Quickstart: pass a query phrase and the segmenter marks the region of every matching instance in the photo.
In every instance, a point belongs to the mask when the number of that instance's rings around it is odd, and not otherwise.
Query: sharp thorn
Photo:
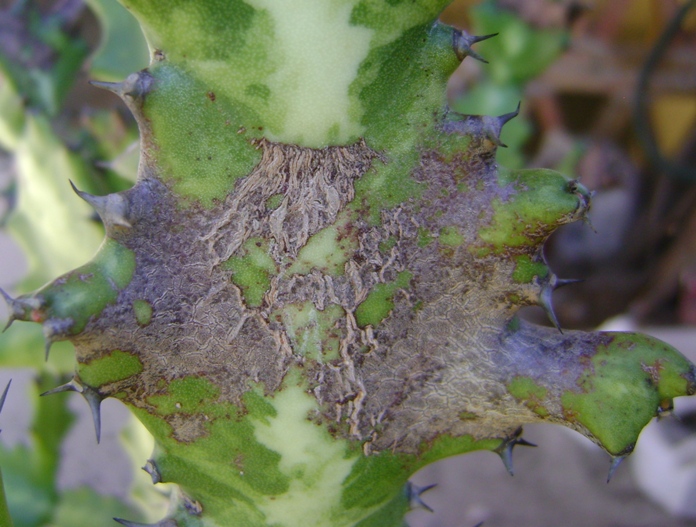
[[[7,292],[0,288],[0,294],[3,298],[7,306],[9,313],[8,320],[2,332],[6,331],[12,324],[16,320],[29,320],[28,311],[41,308],[41,302],[35,298],[21,298],[13,299]]]
[[[101,427],[101,411],[100,407],[103,397],[97,390],[88,386],[85,386],[81,393],[89,405],[93,419],[97,443],[100,443]]]
[[[148,74],[142,72],[130,74],[123,82],[107,82],[92,80],[88,82],[97,88],[104,89],[113,93],[128,102],[128,99],[137,98],[142,96],[150,90],[152,79]]]
[[[80,393],[86,400],[90,408],[93,419],[96,435],[97,443],[101,442],[100,441],[101,425],[100,406],[104,397],[95,389],[91,387],[82,385],[73,377],[69,382],[40,394],[40,396],[45,396],[68,391]]]
[[[83,192],[79,190],[71,179],[68,179],[69,182],[71,187],[75,194],[84,199],[83,196]]]
[[[47,338],[46,337],[44,345],[45,355],[45,361],[47,362],[49,358],[50,350],[53,341],[51,339]]]
[[[474,59],[487,64],[489,62],[476,53],[471,47],[472,45],[497,35],[497,33],[483,36],[475,36],[469,35],[465,30],[455,30],[453,33],[453,47],[456,55],[459,60],[462,61],[468,56]]]
[[[172,519],[166,519],[156,523],[157,524],[146,524],[133,522],[119,518],[114,517],[113,520],[122,525],[126,527],[178,527],[178,523]]]
[[[43,323],[43,334],[45,342],[45,360],[48,360],[50,349],[53,343],[53,342],[65,339],[74,323],[74,321],[70,318],[61,319],[55,318],[48,318]]]
[[[9,313],[8,320],[2,332],[4,333],[12,324],[16,320],[16,316],[14,312],[14,305],[15,301],[7,292],[0,288],[0,294],[3,298],[7,306]]]
[[[90,205],[99,213],[99,198],[86,192],[79,190],[75,185],[72,180],[68,180],[71,186],[73,191],[82,199]]]
[[[515,440],[515,445],[525,446],[529,447],[533,447],[535,448],[539,445],[537,445],[528,441],[523,438],[520,437]]]
[[[489,39],[498,35],[500,33],[492,33],[494,34],[490,34],[482,36],[470,36],[469,38],[472,44],[480,42]]]
[[[514,445],[513,443],[507,443],[504,448],[497,452],[501,459],[507,472],[508,472],[510,476],[514,476],[514,470],[512,457],[512,453]]]
[[[434,511],[430,506],[425,503],[421,497],[424,493],[428,491],[437,486],[437,484],[432,484],[421,487],[418,486],[409,481],[406,485],[406,489],[407,495],[411,508],[421,507],[427,510],[432,513]]]
[[[582,218],[582,220],[583,224],[587,225],[595,234],[598,234],[598,232],[594,226],[589,216],[590,215],[585,214]]]
[[[0,397],[0,412],[1,412],[5,402],[12,380],[13,379],[10,379],[7,384],[1,396]]]
[[[627,456],[628,455],[622,456],[614,456],[612,459],[607,478],[607,483],[609,483],[617,469]]]
[[[554,289],[557,289],[565,286],[583,282],[586,280],[584,279],[562,279],[555,277],[555,281],[552,285]]]
[[[528,441],[521,437],[523,430],[520,426],[511,437],[503,442],[495,451],[500,457],[506,469],[510,476],[514,476],[514,471],[512,455],[514,447],[518,445],[523,446],[536,447],[537,445]]]
[[[552,306],[552,296],[553,288],[550,283],[545,283],[542,287],[539,297],[538,304],[543,308],[552,324],[555,326],[562,335],[563,331],[560,325]]]
[[[86,192],[79,190],[73,182],[73,181],[69,179],[69,182],[73,191],[82,199],[96,209],[97,207],[97,202],[99,198]]]
[[[97,88],[105,90],[113,93],[117,95],[122,98],[124,94],[124,82],[108,82],[93,80],[88,80],[89,84]]]
[[[519,101],[515,111],[501,115],[497,118],[500,123],[501,127],[508,122],[514,118],[519,115],[520,110],[521,106],[521,101]]]
[[[47,391],[40,394],[40,396],[45,396],[68,391],[76,392],[81,393],[83,389],[81,385],[74,379],[71,379],[69,382]]]
[[[93,207],[105,225],[116,225],[128,228],[133,226],[127,219],[129,209],[127,200],[121,195],[117,193],[111,194],[104,196],[95,196],[78,189],[70,179],[69,182],[74,192],[81,198]]]
[[[14,300],[4,289],[0,288],[0,293],[3,297],[8,307],[12,305],[13,302],[14,304]]]
[[[470,49],[469,49],[465,56],[469,56],[474,59],[485,64],[489,64],[489,61],[488,61],[482,57],[482,56]]]

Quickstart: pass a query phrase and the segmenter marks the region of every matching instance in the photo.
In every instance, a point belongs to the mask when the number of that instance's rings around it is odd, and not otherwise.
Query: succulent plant
[[[552,290],[568,282],[554,275],[543,258],[543,244],[558,226],[585,218],[592,194],[578,182],[551,170],[505,170],[495,161],[502,128],[520,109],[498,116],[461,115],[447,107],[445,82],[479,39],[435,20],[447,1],[348,0],[340,2],[298,0],[290,4],[258,0],[205,1],[122,0],[143,28],[151,51],[151,65],[118,83],[95,82],[122,98],[137,120],[140,132],[140,164],[133,188],[103,196],[74,189],[99,214],[107,235],[93,260],[30,293],[6,298],[12,320],[40,322],[48,351],[53,342],[68,340],[75,346],[77,362],[73,379],[49,392],[77,391],[89,402],[99,439],[101,401],[112,396],[126,404],[155,437],[156,448],[144,467],[154,481],[178,484],[170,513],[157,526],[398,526],[426,489],[409,483],[410,474],[435,460],[480,449],[498,453],[512,474],[511,454],[527,422],[564,424],[594,441],[613,457],[612,468],[632,450],[642,428],[676,397],[696,391],[695,368],[672,347],[642,334],[563,332],[552,313]],[[533,326],[516,316],[521,306],[543,305],[555,327]]]

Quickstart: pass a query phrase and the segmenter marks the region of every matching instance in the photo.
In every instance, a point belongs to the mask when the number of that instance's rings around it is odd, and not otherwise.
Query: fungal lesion
[[[250,385],[260,386],[269,398],[279,394],[292,374],[317,403],[310,417],[337,437],[362,444],[365,454],[386,450],[417,455],[425,445],[442,436],[502,440],[513,435],[521,423],[544,420],[564,423],[594,438],[579,417],[569,417],[560,401],[560,387],[576,384],[583,357],[592,355],[595,341],[557,331],[531,328],[513,318],[520,305],[539,302],[553,315],[549,295],[561,281],[546,268],[539,247],[558,224],[580,218],[590,205],[585,190],[555,174],[499,175],[493,157],[480,156],[481,142],[471,141],[468,150],[443,159],[436,151],[423,150],[406,176],[422,186],[419,192],[388,208],[381,209],[375,223],[369,187],[355,184],[379,163],[390,163],[361,140],[347,147],[312,149],[261,140],[262,160],[219,205],[210,209],[177,207],[177,196],[146,169],[135,187],[123,194],[130,228],[113,228],[109,234],[135,255],[135,271],[129,284],[118,292],[118,298],[74,336],[79,361],[88,362],[112,349],[132,349],[144,367],[135,377],[106,386],[102,396],[117,390],[132,404],[158,416],[158,409],[148,402],[174,380],[192,375],[203,377],[219,389],[215,402],[242,408]],[[525,373],[530,354],[538,370],[532,378],[552,371],[553,385],[538,383],[549,392],[542,403],[522,401],[507,387],[512,379]],[[519,232],[503,232],[503,236],[526,236],[524,244],[482,244],[482,224],[498,227],[504,215],[496,210],[495,203],[527,218]],[[172,436],[185,443],[207,434],[209,422],[204,413],[160,415],[172,428]],[[551,188],[563,198],[541,217],[524,207]],[[32,296],[10,301],[18,317],[27,318]],[[574,364],[560,381],[555,376],[561,361]],[[329,266],[322,256],[336,248],[342,249]],[[571,351],[563,355],[554,353],[555,346]]]
[[[300,368],[308,391],[316,396],[318,413],[313,418],[330,427],[339,436],[364,443],[371,453],[385,449],[415,453],[423,442],[443,433],[481,436],[510,428],[517,417],[499,419],[500,409],[489,399],[499,387],[491,360],[478,360],[496,353],[496,328],[504,327],[515,307],[498,299],[509,292],[514,263],[501,256],[478,259],[467,249],[477,237],[476,223],[469,220],[507,189],[495,184],[476,185],[476,181],[496,176],[491,166],[472,167],[465,152],[452,166],[430,151],[423,151],[410,176],[428,184],[422,196],[381,211],[379,224],[373,224],[355,185],[380,157],[362,140],[350,146],[316,150],[262,140],[262,161],[216,209],[196,211],[202,218],[191,222],[191,213],[166,203],[177,199],[162,185],[155,209],[161,217],[146,217],[125,237],[138,258],[136,277],[118,301],[132,305],[127,315],[137,320],[136,331],[114,331],[115,317],[127,316],[114,306],[113,315],[94,325],[125,349],[137,349],[144,365],[133,404],[147,407],[141,386],[150,386],[155,394],[161,379],[173,380],[194,372],[220,387],[219,400],[243,407],[243,396],[250,383],[260,383],[268,395],[278,392],[290,369]],[[335,248],[340,237],[345,243],[334,265],[328,267],[305,254],[313,244]],[[144,210],[152,185],[142,182],[129,193],[131,214]],[[166,417],[178,437],[189,440],[206,429]],[[457,189],[465,173],[472,189],[463,201]],[[462,411],[475,415],[496,415],[496,419],[458,419]],[[434,235],[430,244],[419,243],[419,232],[426,228]],[[182,262],[199,261],[192,267],[171,258],[179,253]],[[186,233],[176,226],[188,224]],[[133,328],[124,320],[121,327]]]
[[[365,174],[379,155],[361,140],[351,145],[315,149],[273,142],[263,138],[254,143],[262,152],[261,160],[248,176],[239,182],[213,217],[210,229],[201,235],[201,240],[207,243],[214,265],[218,265],[233,256],[249,237],[258,237],[271,241],[270,253],[279,266],[294,260],[300,250],[314,234],[335,223],[338,215],[355,196],[354,182]]]

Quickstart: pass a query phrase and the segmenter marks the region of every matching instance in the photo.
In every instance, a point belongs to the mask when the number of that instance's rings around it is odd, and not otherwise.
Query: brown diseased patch
[[[320,410],[312,417],[333,433],[363,443],[366,452],[386,450],[415,453],[420,445],[442,434],[505,438],[523,422],[540,418],[504,390],[506,378],[513,376],[516,362],[524,361],[525,340],[506,339],[504,329],[517,309],[507,299],[512,295],[533,299],[529,284],[516,284],[510,279],[516,263],[504,255],[477,258],[467,249],[475,242],[482,219],[490,218],[493,199],[505,199],[514,190],[496,184],[494,157],[463,153],[446,163],[436,153],[425,151],[411,174],[404,174],[426,184],[422,196],[381,212],[381,225],[374,226],[360,213],[339,231],[340,238],[352,241],[342,275],[329,275],[316,268],[299,275],[287,271],[313,234],[335,223],[338,215],[356,198],[354,185],[381,157],[363,141],[347,146],[312,149],[260,140],[261,160],[248,176],[239,180],[224,202],[212,210],[178,207],[176,196],[145,166],[135,187],[125,193],[134,227],[113,235],[136,254],[136,275],[117,301],[75,339],[79,361],[90,361],[115,349],[127,350],[139,357],[144,369],[138,376],[100,388],[106,395],[123,392],[128,403],[157,413],[146,401],[175,379],[202,376],[219,388],[219,400],[243,408],[242,395],[253,385],[261,384],[268,395],[278,391],[290,366],[300,366]],[[329,362],[312,361],[295,349],[282,317],[270,316],[288,305],[309,303],[320,311],[337,304],[345,313],[327,331],[340,342],[338,358]],[[277,269],[259,307],[249,307],[222,264],[240,251],[246,239],[263,238]],[[410,278],[407,286],[392,291],[393,309],[375,326],[358,327],[354,313],[378,284],[391,284],[406,272]],[[193,441],[207,432],[203,416],[165,416],[177,440]],[[150,325],[139,327],[130,306],[134,300],[146,300],[153,307]],[[463,239],[461,246],[443,245],[437,240],[442,229],[455,226]],[[567,366],[568,385],[573,382],[581,370]],[[280,206],[269,210],[267,199],[281,194]],[[564,345],[556,336],[547,337],[557,345]],[[461,420],[462,412],[477,417]]]

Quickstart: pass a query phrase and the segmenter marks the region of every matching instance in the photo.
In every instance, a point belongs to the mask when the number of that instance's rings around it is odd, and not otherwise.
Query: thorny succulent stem
[[[106,228],[105,241],[92,261],[15,300],[3,293],[13,319],[42,322],[47,344],[65,338],[76,346],[76,378],[49,392],[78,391],[88,402],[99,442],[102,399],[115,396],[128,405],[155,437],[156,449],[144,468],[153,480],[178,484],[170,512],[156,527],[397,527],[413,505],[429,508],[408,478],[421,467],[445,457],[478,450],[496,451],[512,475],[512,451],[526,422],[560,423],[585,435],[617,459],[631,451],[641,429],[676,397],[696,392],[695,368],[673,348],[640,334],[561,332],[551,305],[552,290],[562,284],[543,259],[543,244],[559,226],[587,217],[592,194],[582,184],[550,169],[505,170],[495,161],[502,129],[521,109],[498,116],[461,115],[448,110],[446,81],[467,55],[482,60],[470,47],[483,39],[434,22],[447,1],[404,2],[348,0],[337,9],[320,0],[202,2],[175,0],[122,0],[141,23],[153,54],[152,64],[119,83],[93,83],[120,96],[137,118],[141,139],[137,183],[127,191],[98,197],[72,188],[99,213]],[[515,313],[538,300],[559,331],[526,323]]]

